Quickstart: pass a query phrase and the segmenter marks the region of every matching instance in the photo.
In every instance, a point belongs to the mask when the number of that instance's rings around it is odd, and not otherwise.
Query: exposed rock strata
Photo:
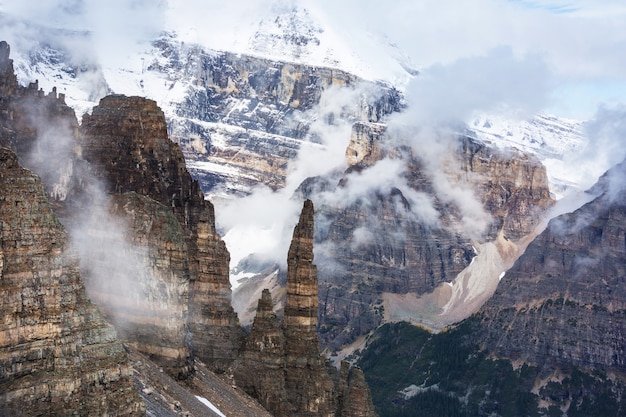
[[[214,370],[225,371],[237,353],[240,340],[239,324],[230,304],[230,285],[228,281],[228,252],[215,230],[213,209],[186,170],[180,149],[168,140],[163,114],[154,102],[136,97],[113,96],[103,99],[90,115],[85,115],[79,132],[75,118],[56,94],[44,95],[37,90],[36,84],[14,96],[9,76],[4,124],[7,141],[27,160],[51,126],[63,120],[59,136],[65,141],[63,160],[71,163],[63,176],[46,176],[47,185],[64,182],[61,194],[51,187],[48,191],[65,223],[72,229],[86,228],[85,240],[73,242],[88,261],[82,266],[92,299],[96,300],[129,348],[145,355],[173,377],[187,378],[189,385],[200,392],[207,389],[191,371],[207,372],[193,360],[194,355],[206,361]],[[38,229],[49,223],[61,231],[47,234],[55,256],[49,278],[39,262],[40,253],[30,254],[35,282],[26,289],[35,299],[21,306],[25,322],[43,317],[54,321],[57,308],[61,310],[61,321],[38,331],[30,330],[27,338],[56,337],[51,357],[46,349],[27,355],[33,367],[25,369],[23,359],[13,363],[15,372],[0,382],[8,385],[6,405],[12,407],[24,392],[13,393],[13,387],[31,383],[28,399],[48,406],[56,414],[80,413],[87,414],[132,415],[145,409],[132,385],[131,368],[111,326],[104,324],[93,305],[86,301],[75,258],[61,253],[67,248],[65,235],[45,197],[41,183],[32,180],[30,172],[22,170],[39,189],[40,204],[27,205],[46,219],[36,221]],[[256,372],[266,378],[248,386],[268,393],[266,384],[273,381],[266,376],[278,375],[278,395],[264,402],[284,415],[352,415],[353,402],[367,394],[367,387],[359,383],[358,370],[340,386],[342,402],[339,410],[337,391],[325,359],[320,355],[317,334],[317,280],[313,257],[313,206],[307,201],[289,255],[287,311],[282,325],[275,317],[267,292],[263,297],[244,361],[256,360],[259,372],[274,364],[274,373]],[[165,401],[152,401],[153,389],[144,385],[142,394],[154,411],[179,395],[187,409],[198,409],[199,402],[170,380],[173,393],[160,394]],[[3,279],[12,277],[16,256],[3,242],[0,264]],[[10,233],[28,230],[3,219],[2,235],[19,247],[30,247],[31,241],[19,245]],[[0,200],[16,210],[2,210],[6,217],[23,213],[24,196],[14,202],[6,192]],[[153,384],[168,378],[155,376],[154,364],[134,364],[139,373],[150,369]],[[43,388],[32,378],[39,370],[47,378]],[[10,332],[11,346],[21,330]],[[72,336],[90,331],[77,343]],[[37,415],[37,404],[24,412]],[[37,110],[35,119],[25,110]],[[67,314],[74,308],[80,317]],[[69,382],[63,371],[75,378]],[[267,342],[258,346],[254,338]],[[17,360],[12,353],[6,362]],[[70,355],[56,355],[68,349]],[[21,378],[26,371],[31,378]],[[140,385],[147,381],[138,377]]]
[[[504,153],[462,136],[453,143],[440,168],[448,182],[461,191],[474,190],[478,205],[485,212],[482,217],[491,219],[481,236],[472,236],[465,229],[476,225],[464,218],[458,203],[443,194],[424,160],[408,147],[393,146],[385,135],[385,125],[360,122],[354,125],[352,136],[346,152],[347,159],[351,164],[345,174],[338,178],[317,178],[306,181],[299,190],[306,196],[333,192],[339,195],[350,188],[352,180],[384,159],[402,159],[407,162],[403,175],[408,189],[395,188],[375,190],[348,204],[321,204],[318,213],[324,227],[319,228],[316,238],[327,249],[323,252],[320,273],[320,327],[324,344],[334,349],[352,342],[360,335],[366,334],[391,316],[385,315],[384,302],[386,294],[420,296],[429,293],[451,281],[471,263],[478,243],[494,240],[501,233],[503,241],[517,242],[524,236],[532,235],[541,218],[541,213],[552,205],[545,168],[535,159],[526,155]],[[440,314],[448,293],[435,306],[425,306],[415,319],[429,326],[430,316]],[[436,213],[436,221],[424,219],[421,206],[415,202],[415,192],[421,193],[425,205],[431,204]],[[502,264],[512,263],[509,245],[501,245],[508,253],[501,253]],[[467,310],[464,318],[476,310]],[[493,278],[497,282],[499,270]]]
[[[115,330],[105,322],[97,309],[87,298],[79,273],[78,260],[68,249],[67,235],[49,205],[41,182],[33,173],[20,167],[14,153],[5,148],[0,148],[0,285],[3,301],[0,309],[3,319],[0,328],[0,360],[3,371],[0,375],[0,414],[19,415],[67,415],[75,413],[83,415],[142,415],[146,410],[133,385],[132,371],[127,361],[126,353],[117,340]]]
[[[361,371],[357,368],[351,369],[347,363],[342,364],[341,376],[338,381],[333,378],[337,375],[331,371],[324,357],[320,355],[317,327],[318,306],[317,271],[313,261],[313,246],[314,214],[312,201],[306,200],[298,223],[295,228],[288,256],[287,289],[283,321],[279,324],[275,314],[269,290],[264,290],[260,299],[251,332],[241,356],[235,367],[235,381],[247,392],[256,398],[276,416],[375,416],[368,388]]]
[[[272,299],[269,290],[264,289],[258,303],[257,313],[243,351],[235,363],[234,372],[235,381],[244,391],[255,398],[268,410],[277,416],[288,416],[295,412],[295,408],[289,402],[285,385],[285,339],[283,330],[273,309]]]
[[[395,89],[363,81],[353,75],[337,69],[273,61],[259,57],[207,50],[195,45],[184,44],[173,36],[166,35],[154,43],[156,59],[146,69],[161,75],[170,87],[188,86],[184,102],[175,104],[175,114],[168,115],[171,139],[179,143],[186,157],[190,161],[194,176],[200,179],[204,191],[227,188],[229,193],[246,193],[253,185],[263,184],[274,189],[282,188],[285,183],[287,165],[297,154],[315,116],[306,113],[317,105],[325,92],[332,88],[362,88],[364,93],[346,118],[375,122],[380,121],[385,115],[402,108],[401,94]],[[213,170],[203,168],[202,163],[207,161],[227,169]]]
[[[107,193],[116,194],[132,191],[149,197],[166,206],[171,208],[181,227],[188,257],[183,276],[188,276],[190,281],[188,326],[193,339],[193,349],[196,355],[215,370],[223,371],[232,361],[240,342],[240,331],[237,317],[232,308],[230,301],[231,292],[228,278],[229,256],[225,246],[215,229],[213,206],[205,200],[197,182],[192,179],[187,171],[180,148],[169,140],[164,115],[154,101],[136,97],[110,96],[100,101],[100,105],[94,108],[91,116],[85,116],[83,120],[83,157],[89,164],[94,177],[103,180]]]
[[[573,213],[563,215],[552,220],[545,231],[531,243],[525,253],[507,273],[492,299],[481,309],[483,345],[500,356],[548,367],[554,364],[567,367],[571,365],[608,370],[626,371],[625,351],[626,297],[623,287],[626,270],[625,226],[626,222],[626,193],[621,185],[626,177],[626,163],[622,163],[609,171],[590,192],[597,197]]]
[[[301,415],[329,415],[336,406],[333,396],[333,384],[327,374],[326,361],[320,354],[317,332],[318,294],[317,269],[313,262],[313,246],[314,214],[313,205],[310,200],[306,200],[294,232],[287,259],[287,292],[282,326],[285,337],[285,358],[286,362],[285,383],[289,401]]]
[[[339,411],[338,415],[342,416],[361,417],[370,417],[376,415],[369,388],[362,370],[356,366],[350,366],[348,362],[342,361],[340,371],[339,396]]]

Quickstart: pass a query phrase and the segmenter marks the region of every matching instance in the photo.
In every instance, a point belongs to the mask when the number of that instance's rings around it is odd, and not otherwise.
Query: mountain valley
[[[576,156],[589,145],[588,123],[543,114],[516,122],[496,115],[479,115],[458,125],[421,124],[409,119],[406,84],[421,74],[395,47],[383,59],[390,71],[384,76],[356,55],[339,53],[344,46],[305,9],[293,9],[261,22],[244,50],[217,50],[189,42],[174,31],[163,32],[136,54],[111,66],[99,65],[95,56],[77,57],[67,45],[87,45],[90,34],[39,27],[23,33],[48,34],[50,41],[21,42],[26,50],[0,43],[0,283],[4,295],[0,379],[0,415],[99,414],[116,415],[441,416],[563,416],[622,415],[625,409],[624,296],[624,163],[614,166],[593,184],[601,166],[576,165]],[[3,25],[25,25],[1,14]]]

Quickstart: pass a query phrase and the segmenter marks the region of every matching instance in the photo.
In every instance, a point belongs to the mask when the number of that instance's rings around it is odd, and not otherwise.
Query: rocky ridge
[[[180,144],[191,171],[207,195],[246,195],[255,185],[264,184],[275,190],[284,187],[287,167],[307,140],[315,145],[320,141],[312,125],[321,122],[334,130],[339,124],[357,122],[355,128],[378,125],[380,131],[384,131],[385,116],[404,107],[400,91],[384,85],[366,82],[342,70],[215,51],[183,42],[173,34],[166,34],[153,43],[150,51],[142,56],[141,73],[130,72],[133,82],[120,82],[118,76],[114,89],[157,95],[167,115],[169,134]],[[368,258],[360,265],[369,269],[367,275],[386,275],[383,290],[367,296],[329,284],[327,312],[341,316],[346,308],[355,311],[346,315],[363,321],[350,326],[351,335],[343,335],[332,343],[334,349],[370,329],[383,319],[406,316],[406,311],[383,311],[386,306],[394,305],[395,295],[415,297],[437,290],[444,295],[440,300],[445,300],[450,290],[446,287],[471,261],[480,245],[455,230],[440,230],[441,247],[432,239],[433,246],[415,248],[415,243],[397,243],[398,226],[392,222],[377,229],[372,225],[360,222],[345,229],[361,237],[370,225],[375,229],[369,235],[384,236],[384,243],[375,248],[364,246],[354,255],[359,239],[348,240],[356,247],[347,249],[343,260],[327,259],[342,269],[349,258]],[[531,205],[526,205],[525,193],[535,194],[529,197],[540,200],[542,173],[499,164],[504,177],[494,176],[491,183],[486,179],[495,165],[488,161],[493,151],[477,142],[466,138],[464,155],[449,163],[454,167],[449,182],[470,181],[482,200],[487,212],[495,217],[488,232],[489,239],[496,239],[500,227],[504,225],[506,238],[518,239],[532,227]],[[433,188],[420,163],[409,162],[407,178],[413,189],[432,195]],[[338,101],[351,91],[350,105],[339,109],[322,107],[324,95],[338,93]],[[419,268],[416,282],[398,282],[397,275],[409,276],[414,255],[426,258],[428,265]],[[408,197],[394,190],[388,197],[385,208],[374,212],[388,220],[391,208]],[[459,220],[458,207],[443,201],[443,218],[450,217],[450,224]],[[325,259],[320,275],[322,286],[336,274]],[[488,286],[493,289],[497,283],[497,275],[511,263],[506,260],[491,269],[498,270]],[[256,306],[247,300],[239,311],[246,311],[251,319]],[[418,235],[431,233],[420,226],[409,225],[407,230]],[[328,323],[323,320],[322,329],[335,326],[337,317],[330,317]],[[505,160],[525,157],[520,154],[509,155],[497,152]],[[329,187],[334,191],[341,178],[330,178]],[[338,228],[336,237],[344,244],[348,241]],[[355,163],[349,172],[356,173],[364,164]],[[525,159],[526,167],[538,166],[535,160]],[[516,191],[525,180],[536,185],[521,186],[522,193]],[[245,290],[240,293],[260,293],[262,285],[252,291]],[[508,169],[519,170],[517,176],[508,176]],[[366,288],[358,280],[348,285]],[[334,329],[331,337],[324,337],[324,344],[336,336]],[[324,214],[325,204],[320,204],[318,214]],[[520,201],[519,212],[515,212],[515,200]],[[352,214],[357,215],[364,207],[357,207]],[[400,211],[393,214],[403,219],[404,213]],[[327,232],[323,231],[317,235],[325,238]],[[468,313],[456,312],[456,318]],[[435,309],[443,307],[438,300]],[[340,299],[349,293],[350,299]]]
[[[317,212],[323,226],[317,230],[316,241],[327,248],[320,253],[320,326],[324,342],[333,349],[354,341],[386,321],[410,320],[438,329],[468,316],[487,300],[497,286],[499,274],[509,267],[532,237],[543,213],[552,205],[545,169],[533,156],[494,149],[464,136],[453,140],[443,163],[443,178],[433,176],[422,157],[406,146],[389,146],[385,124],[355,123],[346,154],[350,166],[342,176],[311,179],[302,184],[299,192],[322,201]],[[406,160],[399,174],[405,181],[403,186],[374,190],[351,202],[350,183],[375,170],[379,163],[395,164]],[[461,205],[440,190],[444,180],[455,187],[473,190],[482,211],[479,217],[469,223]],[[482,273],[474,273],[469,281],[461,274],[479,254],[477,261],[489,264]],[[471,235],[463,224],[473,225],[485,220],[482,236]],[[432,204],[432,215],[421,208]],[[481,247],[492,241],[495,250]],[[423,213],[434,216],[429,222]],[[457,299],[457,292],[465,295]]]
[[[626,195],[621,185],[626,177],[626,163],[623,162],[610,170],[587,192],[596,197],[574,212],[553,219],[544,232],[535,239],[506,276],[493,297],[481,311],[485,347],[501,356],[544,366],[551,364],[609,370],[624,372],[624,313],[626,309],[626,297],[621,289],[626,271],[623,266],[626,253],[624,230]]]
[[[142,201],[127,198],[125,210],[131,216],[143,216],[151,227],[147,229],[140,224],[131,230],[157,247],[156,252],[177,249],[175,262],[164,268],[169,281],[174,279],[173,289],[180,292],[179,301],[167,303],[168,309],[176,305],[188,314],[179,314],[180,320],[178,334],[188,327],[192,335],[195,354],[215,370],[225,371],[239,345],[240,332],[237,318],[230,303],[230,284],[228,280],[229,255],[216,230],[212,204],[205,200],[198,184],[185,169],[185,162],[179,147],[168,139],[164,115],[154,101],[137,97],[109,96],[101,101],[90,116],[85,116],[81,127],[84,133],[83,157],[89,164],[93,177],[104,182],[106,192],[114,195],[132,192],[151,198],[155,207],[162,205],[176,218],[161,224],[152,215],[154,208],[147,212],[141,210],[150,206],[129,203]],[[160,243],[155,232],[163,224],[172,226],[162,232],[166,234]],[[179,346],[188,353],[179,352],[176,354],[189,357],[191,346]],[[162,256],[153,256],[157,266],[162,268]],[[165,309],[163,320],[172,320],[172,314]],[[178,343],[183,343],[186,337],[177,337]],[[157,293],[156,300],[165,301]],[[154,285],[162,281],[156,278]]]
[[[294,232],[288,256],[287,295],[282,323],[278,321],[273,309],[272,299],[269,290],[263,290],[252,328],[241,357],[235,364],[235,380],[244,390],[257,399],[276,416],[375,416],[368,388],[360,369],[351,367],[347,362],[343,362],[338,380],[326,360],[320,353],[317,333],[318,295],[317,271],[313,261],[313,205],[310,200],[306,200]]]
[[[0,359],[3,371],[0,377],[0,413],[11,415],[39,415],[44,412],[59,415],[78,413],[86,415],[105,413],[109,415],[144,415],[145,407],[134,388],[132,374],[126,354],[112,326],[105,322],[97,308],[88,299],[79,272],[78,257],[69,247],[67,235],[48,202],[41,181],[31,172],[20,167],[16,155],[6,148],[0,148],[0,214],[0,267],[2,302],[0,310],[3,318],[0,334]]]
[[[167,74],[168,82],[179,88],[182,82],[186,87],[184,100],[175,104],[175,114],[168,114],[170,135],[181,147],[192,168],[193,175],[199,178],[205,194],[218,193],[225,188],[233,192],[249,192],[251,187],[261,183],[274,189],[284,187],[288,163],[295,158],[303,142],[311,140],[308,136],[311,123],[319,116],[313,110],[327,91],[360,89],[365,93],[356,99],[359,103],[341,117],[374,122],[381,120],[385,115],[400,109],[403,105],[400,93],[395,89],[364,81],[353,75],[338,69],[269,60],[253,56],[211,51],[197,46],[185,46],[173,36],[165,36],[154,43],[156,58],[147,70],[155,74]]]
[[[216,232],[212,207],[187,172],[179,147],[168,140],[163,114],[153,101],[136,97],[112,96],[103,99],[78,129],[64,129],[70,171],[60,176],[48,175],[46,179],[62,180],[44,194],[42,186],[39,198],[54,203],[46,209],[53,216],[51,206],[60,215],[72,238],[72,250],[83,258],[79,275],[77,258],[73,262],[73,277],[81,287],[84,278],[89,295],[94,299],[133,355],[136,382],[151,413],[170,415],[197,410],[200,402],[189,395],[188,389],[222,404],[207,386],[211,379],[203,364],[194,360],[199,357],[215,371],[226,372],[238,352],[242,334],[230,303],[230,288],[228,280],[228,252]],[[63,98],[37,92],[34,96],[31,89],[16,89],[17,96],[4,95],[5,110],[3,143],[16,148],[24,161],[29,162],[29,150],[38,147],[48,126],[77,126],[75,119],[65,120]],[[321,409],[334,416],[335,386],[329,378],[326,362],[319,352],[315,323],[317,312],[316,308],[306,312],[311,321],[304,331],[295,330],[296,337],[306,336],[314,345],[285,344],[285,362],[307,377],[313,389],[293,388],[288,392],[306,415],[317,414],[318,400],[323,398]],[[111,326],[105,325],[104,340],[119,350],[106,361],[100,359],[99,366],[106,366],[113,360],[119,368],[120,375],[97,368],[105,388],[98,401],[109,401],[110,414],[140,412],[145,408],[132,387],[123,388],[133,381],[127,358]],[[352,371],[341,391],[346,395],[340,409],[349,416],[356,403],[348,398],[366,398],[368,388],[361,383],[356,371]],[[303,248],[289,258],[301,256],[312,261],[312,208],[309,204]],[[310,302],[317,299],[315,268],[304,265],[299,269],[309,280],[305,294],[294,293],[292,297],[304,296]],[[30,104],[49,124],[37,123],[24,113],[20,93],[36,97]],[[66,389],[62,393],[98,414],[105,409]],[[3,279],[11,262],[23,263],[22,259],[2,250]],[[304,358],[319,366],[302,368],[300,362]],[[25,380],[16,376],[5,381],[13,386]],[[169,376],[165,377],[153,372],[156,365]],[[75,388],[84,393],[90,380]],[[236,399],[240,395],[227,390],[223,394]],[[176,379],[184,379],[190,387],[184,389]],[[70,402],[67,409],[73,411],[82,409]],[[84,315],[97,319],[97,310]],[[32,203],[29,207],[37,212],[40,207]],[[10,407],[16,397],[12,397],[5,403]],[[6,360],[16,360],[16,355],[9,354]],[[228,411],[239,406],[227,403]],[[60,233],[64,233],[61,223],[56,222]],[[69,292],[67,297],[82,297]],[[9,166],[17,165],[17,156]]]
[[[378,387],[373,399],[381,415],[397,415],[420,409],[436,414],[460,415],[621,416],[626,408],[626,368],[624,362],[625,297],[623,292],[625,244],[624,219],[626,196],[623,185],[626,177],[626,161],[609,170],[587,193],[587,202],[575,211],[553,218],[502,278],[494,294],[476,314],[438,334],[404,323],[388,324],[378,329],[369,341],[359,362],[365,371],[370,385]]]

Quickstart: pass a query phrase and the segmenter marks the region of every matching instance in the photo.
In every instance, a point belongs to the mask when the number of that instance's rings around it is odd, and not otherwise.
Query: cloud
[[[587,141],[580,151],[565,153],[562,157],[562,163],[568,170],[568,178],[576,182],[580,189],[584,190],[592,187],[605,172],[626,158],[626,104],[617,104],[612,106],[601,106],[596,112],[593,118],[583,125]]]
[[[460,221],[458,226],[466,235],[479,240],[493,220],[467,182],[458,181],[466,175],[457,169],[455,162],[451,159],[455,152],[459,135],[464,129],[464,122],[481,113],[502,113],[519,119],[538,112],[548,100],[553,83],[552,74],[541,56],[533,55],[516,57],[510,48],[501,47],[490,50],[484,55],[468,58],[463,58],[445,65],[438,64],[426,69],[409,83],[406,91],[407,111],[389,117],[388,134],[395,143],[407,143],[422,162],[425,174],[431,179],[436,197],[445,204],[452,204],[459,209]]]
[[[227,232],[223,237],[231,254],[231,265],[235,266],[241,260],[251,253],[256,253],[281,265],[285,264],[292,233],[301,209],[301,202],[294,198],[294,193],[306,178],[325,175],[334,170],[342,171],[346,168],[345,151],[350,138],[351,126],[348,115],[357,115],[360,110],[360,98],[367,93],[369,87],[359,86],[355,88],[329,88],[322,95],[319,105],[306,112],[295,112],[293,117],[310,125],[307,139],[303,142],[295,160],[291,161],[287,169],[286,186],[274,191],[263,185],[256,187],[250,195],[216,203],[216,221],[218,229]]]
[[[39,2],[17,1],[3,1],[0,5],[0,12],[29,24],[21,24],[23,31],[12,34],[0,29],[0,35],[8,37],[18,43],[20,38],[26,38],[26,33],[44,28],[49,36],[38,37],[45,42],[61,43],[66,50],[74,52],[76,62],[92,61],[95,54],[99,63],[104,67],[117,66],[127,62],[129,58],[145,47],[145,43],[154,39],[165,27],[165,16],[167,4],[166,0],[111,0],[104,2],[81,0],[47,0]],[[75,36],[68,36],[67,31],[88,33],[89,40],[84,42]]]
[[[552,76],[542,57],[535,55],[517,58],[509,47],[500,47],[488,51],[485,55],[468,58],[462,58],[447,65],[437,64],[422,71],[421,75],[414,78],[409,85],[406,92],[409,110],[398,117],[402,122],[420,125],[438,125],[462,122],[469,119],[474,112],[522,112],[528,115],[540,111],[545,105],[553,85]]]
[[[626,55],[622,53],[626,47],[626,6],[620,0],[545,0],[531,1],[477,0],[473,1],[399,0],[389,3],[372,0],[347,0],[340,2],[328,0],[262,0],[258,1],[140,0],[113,0],[106,2],[79,0],[49,0],[37,2],[3,0],[0,4],[1,12],[58,28],[89,31],[93,35],[94,48],[104,65],[113,66],[125,60],[135,52],[138,44],[152,38],[162,30],[176,31],[183,41],[199,43],[216,49],[244,51],[260,20],[295,7],[307,7],[316,19],[321,19],[322,30],[336,32],[346,43],[346,51],[353,50],[362,55],[369,51],[361,44],[368,43],[372,32],[405,51],[420,68],[435,70],[463,60],[486,56],[502,47],[523,64],[530,64],[535,57],[540,57],[562,87],[553,94],[556,102],[550,109],[579,115],[588,114],[588,101],[596,102],[611,92],[610,85],[623,86],[626,82]],[[591,92],[589,86],[600,82],[605,88]],[[570,103],[577,90],[582,97],[575,103]],[[9,30],[0,30],[4,37],[14,37]],[[369,62],[376,63],[376,57],[369,56]]]

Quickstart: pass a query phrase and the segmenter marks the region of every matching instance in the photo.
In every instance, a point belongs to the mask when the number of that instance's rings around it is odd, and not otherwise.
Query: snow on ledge
[[[207,407],[213,411],[215,413],[222,417],[226,417],[216,406],[207,399],[203,397],[199,396],[196,395],[195,397]]]

